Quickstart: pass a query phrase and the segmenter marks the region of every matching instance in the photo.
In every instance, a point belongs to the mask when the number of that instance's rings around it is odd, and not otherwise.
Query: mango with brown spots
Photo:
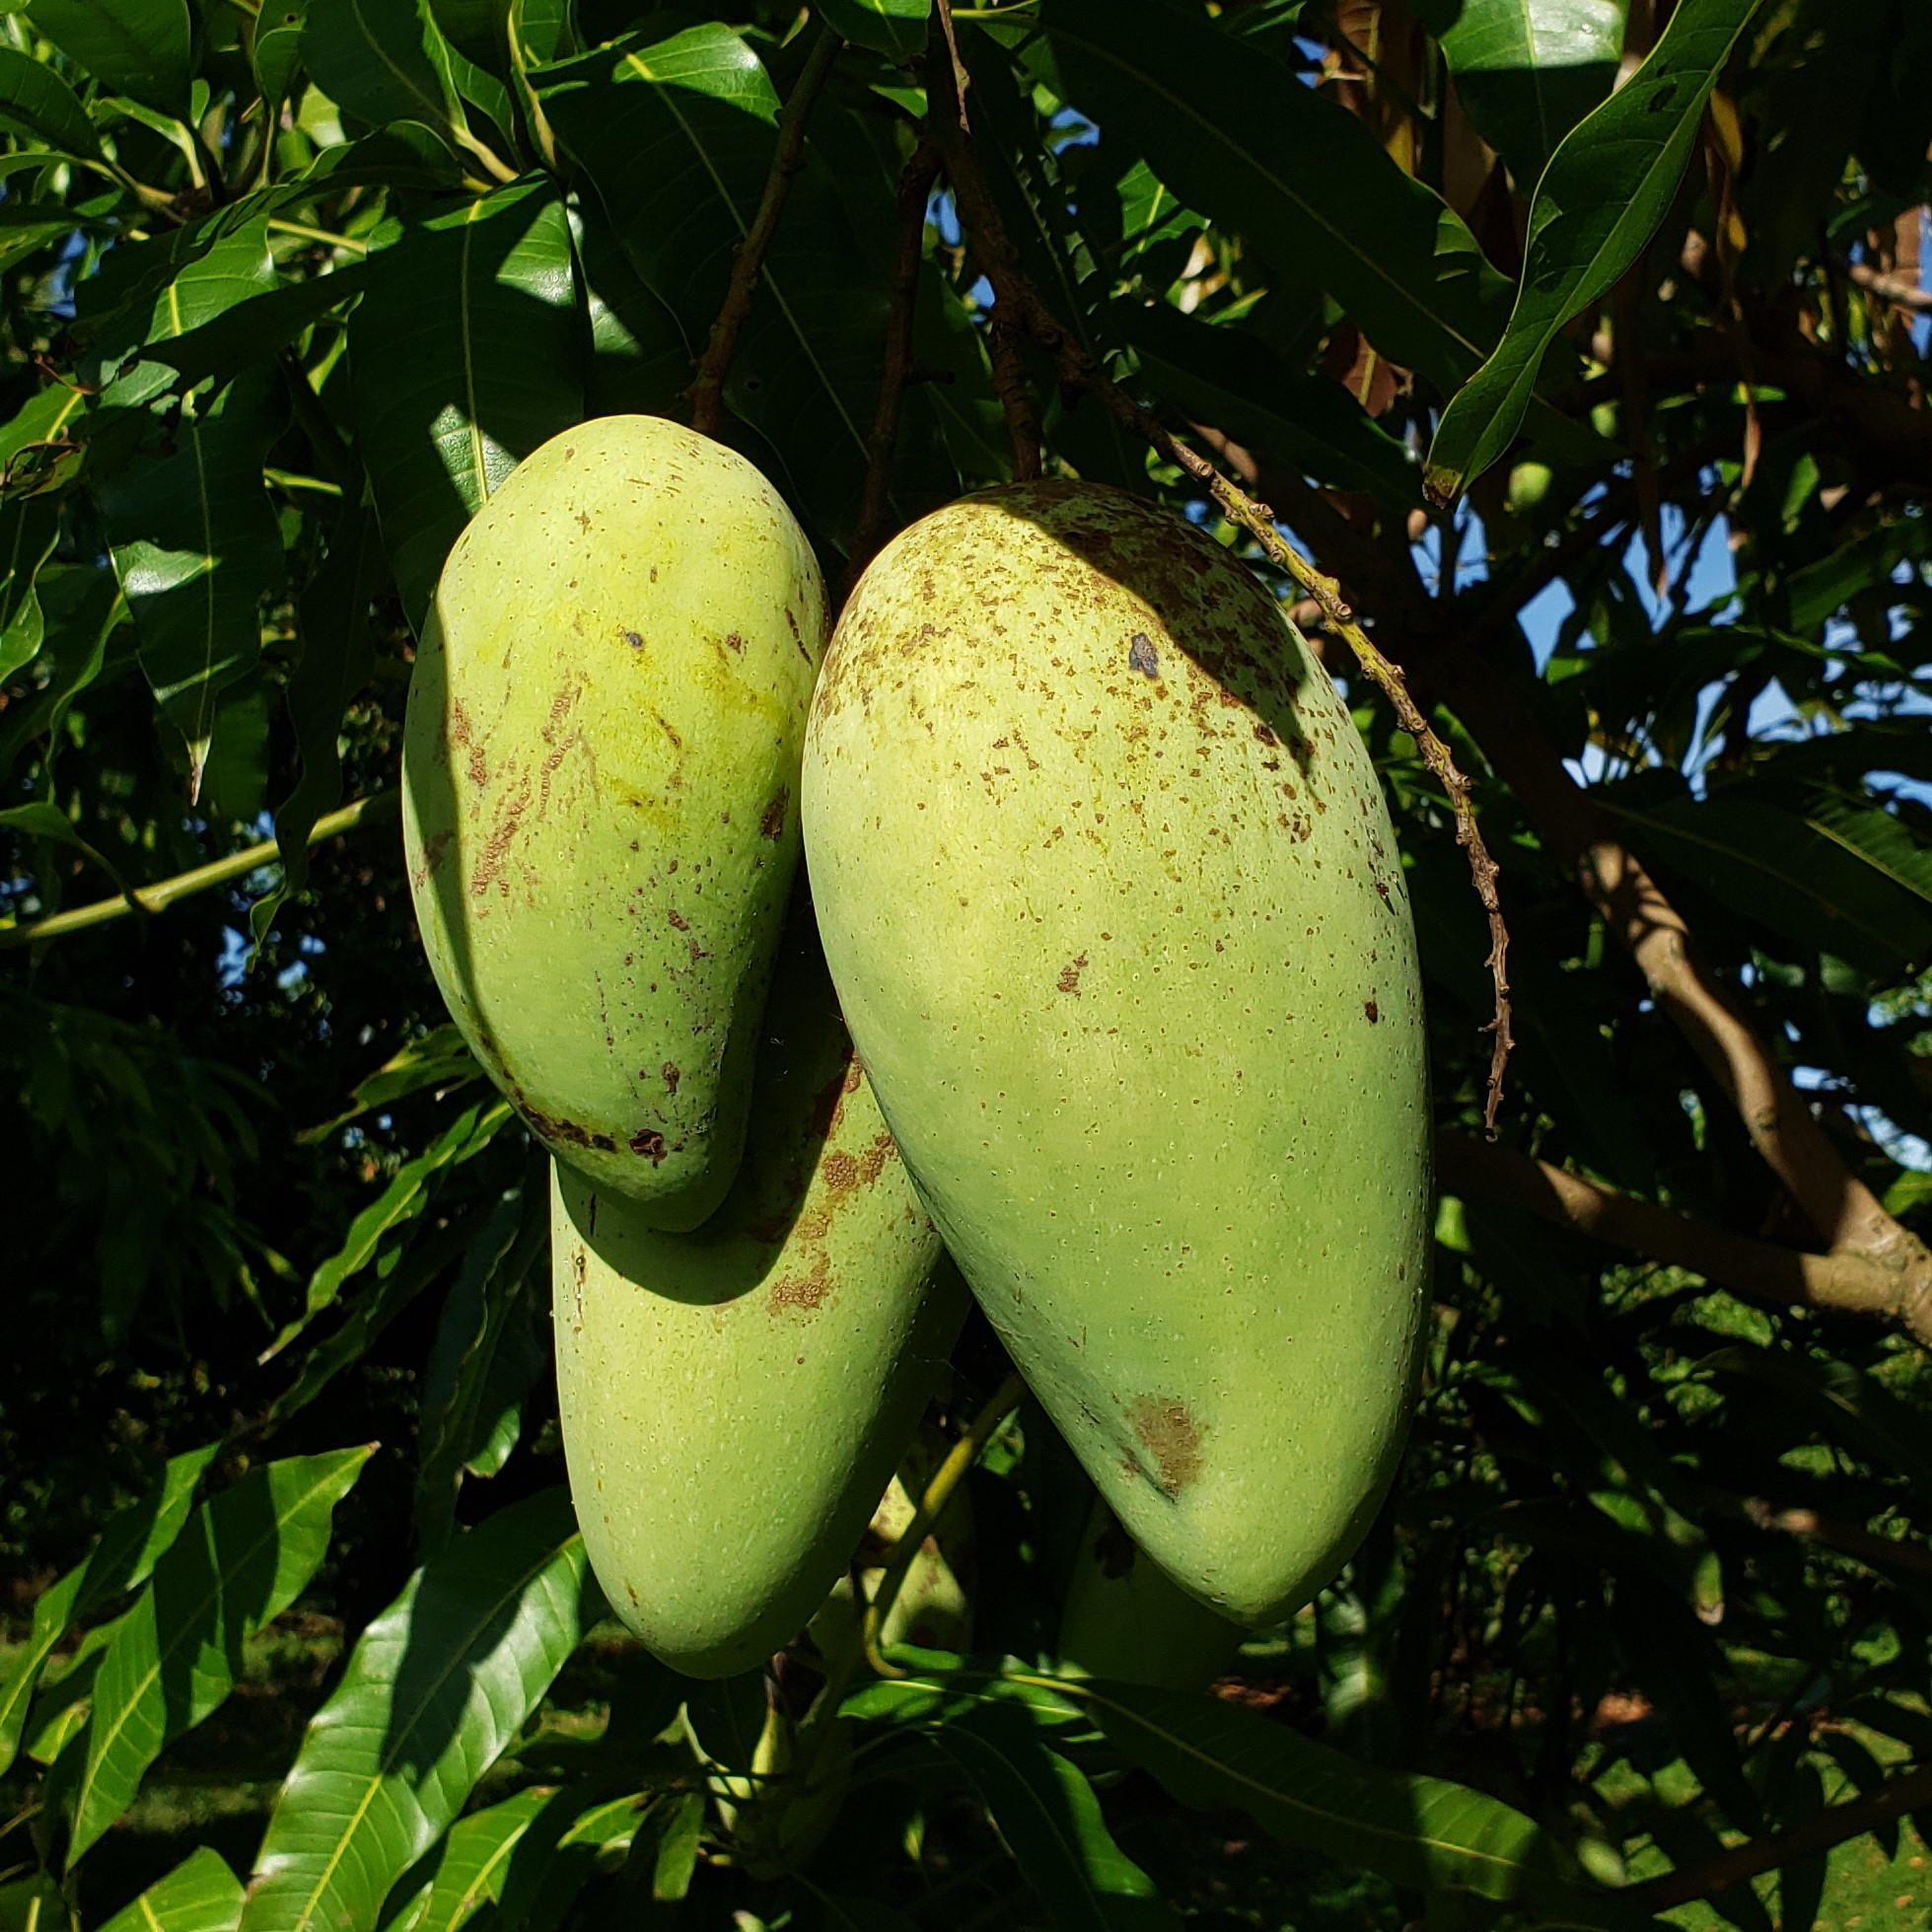
[[[946,507],[899,536],[870,566],[841,615],[813,705],[802,791],[808,858],[826,952],[844,1010],[898,1149],[953,1254],[1028,1380],[1137,1546],[1203,1604],[1251,1625],[1290,1611],[1332,1575],[1357,1541],[1391,1477],[1408,1418],[1426,1290],[1430,1173],[1422,1009],[1408,894],[1375,770],[1339,695],[1264,585],[1206,535],[1146,501],[1087,484],[1049,481],[988,490]]]
[[[760,1033],[751,1129],[740,1175],[722,1209],[696,1234],[657,1233],[635,1206],[561,1164],[553,1164],[553,1306],[560,1411],[571,1488],[593,1565],[612,1609],[663,1661],[694,1677],[729,1676],[778,1651],[819,1609],[856,1550],[958,1333],[967,1297],[907,1179],[850,1046],[806,906],[801,905]]]
[[[800,850],[796,809],[803,725],[827,624],[820,569],[789,509],[752,465],[731,450],[658,417],[607,417],[583,424],[537,449],[503,482],[453,547],[413,673],[403,761],[405,849],[418,919],[436,978],[472,1050],[552,1153],[662,1229],[691,1229],[716,1208],[733,1181],[745,1137],[752,1043]]]

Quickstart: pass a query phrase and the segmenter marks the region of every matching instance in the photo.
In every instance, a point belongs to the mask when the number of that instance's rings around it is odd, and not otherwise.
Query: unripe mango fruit
[[[744,1145],[752,1044],[799,853],[796,803],[802,731],[826,625],[823,581],[808,543],[782,500],[751,465],[732,451],[659,417],[597,418],[552,439],[524,461],[465,529],[445,565],[408,695],[403,765],[404,845],[419,924],[437,981],[471,1049],[551,1152],[661,1229],[692,1229],[724,1199]]]
[[[1059,1626],[1057,1649],[1060,1660],[1091,1677],[1182,1690],[1200,1690],[1232,1668],[1246,1631],[1181,1589],[1138,1549],[1106,1504],[1096,1497],[1081,1542]]]
[[[805,836],[822,933],[845,1016],[903,1160],[949,1248],[1025,1377],[1134,1541],[1184,1588],[1234,1620],[1260,1625],[1296,1608],[1345,1560],[1394,1471],[1410,1405],[1424,1294],[1430,1183],[1422,1010],[1408,894],[1374,769],[1337,692],[1263,585],[1204,535],[1154,505],[1096,485],[1044,481],[981,491],[923,519],[873,561],[841,615],[814,702],[804,772]]]
[[[553,1164],[553,1308],[560,1415],[571,1488],[593,1568],[613,1610],[663,1662],[693,1677],[729,1676],[768,1657],[802,1629],[845,1568],[911,1434],[962,1324],[967,1297],[901,1167],[841,1022],[807,907],[802,906],[761,1029],[752,1126],[739,1178],[721,1210],[696,1234],[654,1232],[637,1209],[561,1164]]]

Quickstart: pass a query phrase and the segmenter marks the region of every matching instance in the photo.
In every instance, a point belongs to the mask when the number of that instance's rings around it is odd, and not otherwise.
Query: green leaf
[[[313,1145],[361,1114],[430,1087],[457,1088],[481,1073],[456,1026],[447,1022],[405,1044],[378,1069],[358,1083],[352,1093],[350,1106],[339,1115],[298,1134],[298,1144]]]
[[[252,62],[257,88],[270,112],[279,118],[278,109],[289,95],[301,57],[306,0],[265,0],[257,16],[252,44]]]
[[[1150,1772],[1177,1798],[1198,1810],[1241,1809],[1283,1841],[1363,1868],[1419,1891],[1461,1891],[1503,1902],[1560,1892],[1569,1870],[1560,1848],[1534,1821],[1484,1793],[1441,1779],[1374,1768],[1240,1706],[1197,1695],[1112,1682],[1059,1686],[1098,1722],[1111,1745]],[[1584,1915],[1582,1925],[1609,1922]]]
[[[325,1554],[334,1506],[354,1483],[375,1447],[371,1445],[312,1457],[287,1459],[252,1470],[202,1508],[156,1567],[136,1603],[117,1624],[95,1680],[84,1768],[65,1797],[72,1824],[67,1862],[71,1866],[131,1804],[144,1773],[166,1744],[202,1722],[227,1696],[241,1668],[243,1643],[294,1601]]]
[[[368,680],[374,662],[370,608],[390,584],[376,517],[361,503],[345,510],[328,534],[327,555],[297,605],[302,653],[286,686],[286,702],[300,757],[300,776],[275,816],[275,834],[283,866],[281,881],[250,907],[250,928],[257,945],[267,935],[283,902],[306,888],[310,859],[309,838],[316,822],[342,802],[339,735],[349,702]]]
[[[1162,304],[1119,307],[1113,321],[1134,349],[1140,366],[1141,389],[1221,431],[1261,458],[1288,465],[1320,484],[1378,495],[1384,502],[1406,509],[1419,501],[1420,472],[1402,443],[1383,429],[1332,378],[1293,370],[1261,338],[1235,324],[1214,325]]]
[[[559,139],[588,177],[634,271],[677,319],[691,357],[703,344],[728,287],[735,250],[754,217],[774,151],[777,96],[757,57],[737,34],[709,23],[653,45],[634,38],[533,73],[532,82]],[[838,192],[808,144],[808,169],[794,183],[725,387],[730,409],[765,437],[796,502],[834,529],[850,517],[865,464],[865,434],[874,410],[888,297],[880,277],[870,273]]]
[[[103,1926],[100,1932],[234,1932],[243,1910],[243,1887],[218,1852],[204,1844]]]
[[[111,93],[122,94],[178,119],[189,114],[189,85],[192,73],[192,30],[186,0],[32,0],[31,17],[36,27]]]
[[[515,1442],[520,1404],[542,1361],[542,1347],[535,1331],[529,1286],[536,1263],[547,1252],[548,1213],[546,1191],[528,1187],[500,1203],[470,1248],[447,1301],[424,1379],[419,1425],[419,1465],[415,1494],[416,1535],[426,1555],[441,1549],[452,1530],[458,1489],[465,1469],[484,1477],[496,1473]]]
[[[365,263],[351,263],[300,281],[276,282],[272,275],[248,291],[237,291],[233,300],[220,311],[185,328],[164,347],[150,344],[150,358],[173,367],[183,387],[190,388],[208,378],[222,378],[282,350],[322,318],[359,295],[369,273]]]
[[[1432,190],[1403,173],[1361,119],[1301,80],[1260,46],[1152,0],[1046,0],[1044,22],[1075,104],[1106,128],[1109,140],[1139,154],[1179,197],[1242,232],[1276,266],[1318,282],[1343,306],[1380,353],[1452,392],[1478,364],[1500,331],[1497,311],[1508,285],[1483,259],[1468,229]]]
[[[36,801],[26,805],[0,809],[0,829],[14,830],[35,838],[44,839],[73,849],[102,869],[123,894],[129,891],[127,882],[107,858],[81,835],[61,808],[45,801]]]
[[[1532,189],[1564,134],[1611,94],[1622,50],[1629,0],[1428,0],[1417,10],[1425,26],[1438,32],[1461,101],[1480,134],[1501,154],[1525,191]]]
[[[827,25],[848,40],[903,63],[924,52],[930,9],[927,0],[819,0],[818,10]]]
[[[1448,502],[1506,452],[1523,422],[1544,355],[1564,322],[1608,292],[1655,232],[1676,194],[1711,89],[1758,0],[1682,0],[1657,44],[1629,82],[1565,136],[1539,181],[1529,214],[1523,275],[1507,330],[1492,356],[1451,400],[1439,423],[1427,462],[1427,488],[1436,501]]]
[[[1121,1853],[1109,1834],[1091,1783],[1066,1757],[1048,1748],[1021,1712],[988,1707],[937,1727],[933,1741],[960,1765],[979,1793],[1026,1879],[1058,1925],[1073,1932],[1111,1932],[1111,1928],[1179,1926],[1178,1914],[1161,1900],[1149,1877]]]
[[[689,1791],[672,1800],[672,1811],[659,1837],[654,1856],[651,1895],[654,1901],[671,1905],[686,1898],[696,1868],[705,1815],[703,1794]]]
[[[526,454],[583,417],[583,382],[569,233],[563,206],[552,185],[540,183],[505,189],[411,232],[373,260],[367,293],[349,325],[358,443],[371,479],[386,547],[409,620],[420,633],[445,557],[465,524]]]
[[[35,587],[36,576],[58,540],[62,511],[58,497],[35,495],[0,501],[0,683],[4,683],[37,657],[44,635],[44,621]]]
[[[430,1878],[418,1894],[385,1923],[384,1932],[456,1932],[499,1896],[510,1858],[522,1837],[552,1795],[553,1787],[535,1786],[458,1822],[443,1840]]]
[[[160,1558],[173,1546],[187,1517],[198,1482],[221,1449],[220,1443],[211,1443],[169,1459],[152,1487],[139,1499],[109,1518],[94,1550],[80,1567],[86,1576],[73,1614],[82,1619],[117,1596],[146,1582]]]
[[[101,505],[114,566],[139,632],[141,662],[164,714],[187,747],[190,802],[198,796],[221,692],[254,668],[260,655],[259,602],[282,578],[284,556],[279,526],[261,475],[265,455],[286,421],[279,389],[244,379],[231,386],[213,409],[179,425],[173,452],[137,459],[101,488]]]
[[[1783,934],[1804,949],[1830,952],[1889,980],[1932,960],[1932,904],[1913,871],[1924,858],[1897,821],[1876,808],[1800,816],[1743,784],[1698,801],[1686,796],[1643,804],[1620,797],[1618,787],[1602,788],[1602,802],[1631,829],[1639,846],[1696,883],[1738,915]],[[1897,835],[1889,841],[1869,820],[1886,819]]]
[[[100,359],[99,381],[109,383],[133,351],[153,342],[175,341],[235,304],[275,286],[275,269],[266,245],[267,212],[257,197],[223,208],[201,220],[141,241],[118,243],[77,294],[74,333]]]
[[[0,46],[0,126],[77,160],[105,163],[105,156],[93,124],[75,92],[49,66],[10,47]]]
[[[588,1591],[586,1558],[567,1492],[555,1487],[491,1516],[422,1570],[359,1640],[339,1686],[312,1723],[271,1817],[242,1923],[245,1932],[360,1932],[375,1927],[389,1888],[446,1831],[480,1777],[510,1744],[580,1639]]]
[[[302,45],[302,60],[318,86],[333,101],[361,120],[378,127],[393,121],[415,121],[440,130],[462,124],[462,109],[451,78],[445,44],[421,0],[307,0]]]
[[[431,1183],[445,1169],[480,1151],[512,1114],[508,1102],[478,1103],[464,1109],[428,1149],[404,1163],[374,1203],[357,1213],[337,1252],[318,1268],[309,1282],[303,1313],[280,1331],[258,1359],[265,1363],[288,1345],[321,1313],[335,1302],[344,1283],[373,1260],[383,1237],[405,1220],[422,1212]]]

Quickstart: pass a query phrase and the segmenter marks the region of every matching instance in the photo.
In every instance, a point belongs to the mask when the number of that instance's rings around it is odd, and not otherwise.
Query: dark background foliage
[[[1926,733],[1931,297],[1920,276],[1932,135],[1932,14],[1913,0],[1032,0],[957,10],[972,141],[925,123],[928,23],[921,0],[740,7],[552,0],[33,0],[0,16],[0,1034],[13,1194],[0,1423],[0,1928],[725,1924],[1551,1924],[1919,1925],[1932,1907],[1932,737]],[[804,1722],[823,1661],[802,1645],[765,1677],[681,1686],[604,1622],[558,1484],[538,1169],[450,1033],[415,940],[391,802],[415,624],[455,533],[522,454],[586,413],[689,410],[686,393],[774,161],[781,102],[810,108],[798,172],[723,382],[719,431],[774,476],[838,581],[893,528],[1025,461],[1156,495],[1201,520],[1294,600],[1377,756],[1404,847],[1428,978],[1440,1174],[1435,1324],[1417,1423],[1395,1491],[1348,1571],[1296,1620],[1252,1639],[1214,1694],[1074,1687],[1050,1672],[1088,1495],[1037,1408],[1000,1433],[943,1541],[973,1605],[926,1675]],[[1109,403],[1104,376],[1268,505],[1393,659],[1470,780],[1508,912],[1518,1046],[1489,1140],[1488,940],[1442,789],[1348,647],[1340,615]],[[1006,1367],[975,1324],[928,1427],[956,1434]],[[893,368],[894,251],[910,237],[910,354]],[[953,182],[969,166],[1006,233],[963,232]],[[760,1731],[796,1752],[788,1778],[746,1784]],[[882,373],[904,406],[890,448],[875,435]],[[821,34],[843,38],[816,99],[805,76]],[[930,199],[915,155],[924,133],[947,152]],[[1005,330],[1034,294],[1060,327]]]

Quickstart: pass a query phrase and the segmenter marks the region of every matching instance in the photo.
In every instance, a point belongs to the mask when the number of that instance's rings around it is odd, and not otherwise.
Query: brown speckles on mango
[[[821,1173],[827,1189],[836,1194],[848,1191],[858,1184],[860,1177],[859,1163],[851,1153],[840,1150],[827,1155],[821,1165]]]
[[[678,1091],[680,1078],[680,1071],[675,1063],[666,1060],[661,1069],[661,1077],[669,1095],[675,1097]]]
[[[1077,996],[1080,992],[1080,974],[1089,963],[1087,955],[1083,953],[1077,956],[1062,968],[1057,979],[1057,988],[1060,992]]]
[[[759,827],[761,835],[768,840],[777,840],[783,832],[790,799],[789,788],[780,787],[766,807],[760,819]]]
[[[769,1291],[767,1305],[769,1314],[775,1318],[785,1314],[809,1315],[818,1312],[831,1291],[829,1252],[821,1248],[815,1255],[810,1270],[802,1274],[787,1275],[775,1281]]]
[[[1201,1475],[1203,1464],[1200,1430],[1183,1401],[1171,1397],[1143,1395],[1126,1404],[1125,1417],[1156,1466],[1157,1485],[1171,1500],[1177,1498]]]
[[[630,1136],[627,1144],[631,1153],[650,1161],[654,1168],[662,1166],[670,1151],[663,1133],[657,1129],[648,1128],[639,1130]]]

